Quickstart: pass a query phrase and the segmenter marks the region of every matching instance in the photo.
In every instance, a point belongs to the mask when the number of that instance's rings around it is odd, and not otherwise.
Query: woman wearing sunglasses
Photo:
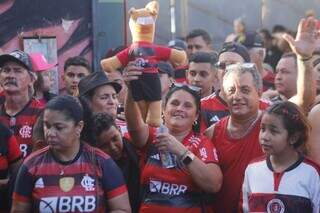
[[[163,212],[167,211],[184,212],[212,212],[209,206],[210,201],[208,193],[212,193],[216,192],[220,189],[222,182],[222,175],[219,166],[217,165],[218,161],[215,149],[207,139],[198,133],[194,127],[198,120],[200,108],[200,91],[195,87],[179,84],[175,84],[170,89],[165,99],[163,111],[163,116],[164,124],[158,129],[151,127],[144,123],[136,103],[132,99],[130,87],[128,89],[128,93],[126,101],[125,112],[129,132],[133,142],[141,151],[141,172],[142,200],[140,212]],[[140,69],[132,64],[129,64],[125,71],[124,78],[127,83],[138,78],[141,73]],[[164,152],[169,159],[163,159]],[[166,161],[170,161],[170,166],[166,165]]]

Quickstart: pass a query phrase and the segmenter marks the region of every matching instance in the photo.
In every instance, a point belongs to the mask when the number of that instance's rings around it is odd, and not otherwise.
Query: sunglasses
[[[238,64],[233,64],[226,66],[227,71],[228,70],[239,69],[252,70],[252,69],[256,70],[256,67],[254,63],[236,63]]]
[[[236,63],[234,62],[230,62],[232,61],[228,62],[230,61],[226,62],[222,62],[218,61],[214,66],[219,69],[225,70],[227,66],[234,64]]]
[[[187,84],[177,83],[172,83],[172,86],[171,84],[170,89],[179,88],[184,88],[190,91],[195,93],[201,97],[201,88],[199,88],[199,87]]]

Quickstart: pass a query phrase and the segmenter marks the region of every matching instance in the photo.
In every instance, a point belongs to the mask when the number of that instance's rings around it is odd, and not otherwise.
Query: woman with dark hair
[[[19,171],[13,197],[13,201],[12,212],[105,212],[106,208],[110,212],[130,212],[130,208],[127,191],[121,172],[112,159],[100,150],[92,147],[87,144],[80,141],[80,134],[83,127],[83,110],[81,105],[77,98],[70,96],[58,96],[47,103],[43,116],[44,138],[48,146],[31,154],[24,162]]]
[[[86,141],[90,138],[92,138],[92,132],[93,132],[91,124],[92,122],[92,113],[98,113],[103,112],[107,113],[112,116],[115,120],[116,124],[120,127],[123,134],[127,132],[125,122],[117,119],[118,101],[117,97],[122,88],[120,84],[114,81],[109,80],[105,73],[100,71],[96,71],[81,79],[78,86],[79,90],[79,97],[82,104],[84,108],[85,118],[84,122],[85,122],[84,130],[82,134],[82,138]],[[94,144],[96,141],[89,141]]]
[[[141,150],[141,173],[142,199],[140,212],[197,212],[211,211],[207,193],[212,193],[216,192],[220,189],[222,182],[222,176],[220,168],[217,164],[218,160],[212,143],[205,137],[193,130],[194,123],[198,120],[200,109],[200,96],[198,88],[186,85],[176,84],[171,88],[166,97],[163,110],[164,124],[157,129],[147,125],[143,120],[137,105],[133,100],[131,94],[131,87],[128,88],[128,94],[126,99],[125,112],[129,132],[133,143]],[[141,69],[130,63],[125,71],[124,78],[127,82],[137,79],[141,73]]]
[[[93,125],[92,124],[93,134],[96,139],[96,146],[106,153],[112,157],[121,170],[124,176],[127,185],[130,202],[132,210],[135,213],[139,211],[140,197],[140,185],[139,187],[140,179],[139,160],[135,148],[131,142],[127,138],[122,136],[120,128],[117,125],[113,117],[107,113],[98,113],[93,115],[92,121]]]

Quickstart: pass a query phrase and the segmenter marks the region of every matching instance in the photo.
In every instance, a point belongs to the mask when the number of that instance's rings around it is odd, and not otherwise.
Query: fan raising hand
[[[313,53],[316,48],[316,45],[317,41],[320,37],[319,38],[320,32],[318,26],[318,20],[312,17],[310,17],[306,19],[301,19],[298,26],[296,38],[294,39],[291,35],[287,34],[284,34],[283,37],[289,44],[294,53],[303,60],[306,60],[311,59]]]

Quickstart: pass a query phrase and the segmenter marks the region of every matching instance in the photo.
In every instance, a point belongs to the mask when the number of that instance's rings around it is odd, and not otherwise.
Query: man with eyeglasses
[[[216,88],[216,91],[212,94],[206,97],[201,100],[201,121],[200,126],[201,132],[205,131],[208,127],[217,122],[224,117],[230,114],[226,101],[226,98],[223,90],[220,90],[220,88]],[[238,43],[232,42],[226,42],[223,46],[219,54],[219,61],[216,65],[218,69],[218,74],[219,84],[221,85],[223,81],[223,76],[226,70],[226,66],[237,63],[241,64],[250,62],[250,57],[248,52],[246,48],[242,45]],[[265,109],[269,104],[261,100],[260,103],[260,108]]]
[[[227,71],[223,78],[223,89],[230,112],[230,116],[224,118],[206,130],[206,134],[211,140],[216,147],[219,158],[220,166],[223,173],[223,184],[221,190],[216,194],[213,206],[215,212],[238,212],[241,188],[246,167],[252,160],[263,154],[258,141],[262,113],[259,109],[259,99],[262,92],[262,80],[255,66],[246,63],[232,65],[227,67]],[[315,49],[315,45],[318,35],[316,25],[317,20],[313,18],[302,19],[299,24],[296,40],[289,35],[283,36],[297,55],[298,59],[298,71],[299,73],[297,81],[298,89],[297,95],[289,100],[300,106],[306,113],[314,99],[313,88],[307,83],[312,82],[313,73],[312,72],[312,55]]]
[[[0,84],[3,88],[4,92],[4,102],[0,106],[0,122],[1,122],[12,130],[19,144],[20,149],[24,158],[31,153],[32,147],[32,130],[38,116],[42,110],[43,106],[40,102],[32,98],[33,94],[33,84],[35,80],[35,76],[32,72],[32,65],[28,54],[22,51],[16,50],[8,54],[0,55]]]

